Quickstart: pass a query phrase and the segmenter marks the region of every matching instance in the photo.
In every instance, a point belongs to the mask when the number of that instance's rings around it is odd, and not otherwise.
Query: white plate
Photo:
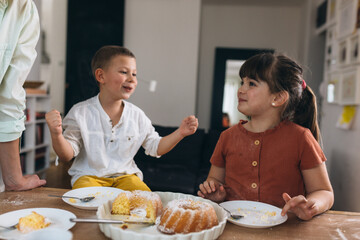
[[[51,229],[55,228],[60,229],[67,230],[73,227],[75,224],[68,219],[77,217],[74,214],[68,211],[60,209],[52,208],[29,208],[25,209],[13,211],[0,215],[0,226],[10,226],[18,223],[19,219],[26,216],[30,214],[34,211],[39,214],[47,218],[52,223],[45,229]],[[8,230],[0,229],[0,239],[21,239],[25,238],[29,234],[24,234],[17,230]]]
[[[236,220],[229,217],[227,220],[237,225],[252,228],[266,228],[275,226],[283,223],[288,219],[287,215],[281,216],[282,209],[269,204],[259,202],[251,201],[242,201],[229,201],[221,203],[220,205],[228,210],[233,213],[237,213],[242,215],[245,217]]]
[[[49,229],[47,228],[45,228],[40,230],[32,232],[26,235],[25,234],[24,240],[71,240],[73,239],[73,235],[69,230],[65,230],[57,228],[53,228]]]
[[[76,199],[66,198],[62,198],[64,202],[65,202],[77,208],[91,210],[97,210],[97,208],[109,200],[113,200],[117,197],[119,193],[123,192],[123,190],[117,188],[107,187],[85,187],[87,188],[83,188],[75,189],[67,192],[62,196],[79,197],[86,197],[93,196],[96,198],[88,202],[81,202],[80,200]]]
[[[157,225],[147,225],[127,224],[128,228],[124,230],[119,224],[99,224],[101,231],[108,237],[114,240],[121,239],[151,240],[164,240],[162,239],[171,240],[210,240],[217,239],[222,233],[225,227],[227,219],[227,214],[224,209],[223,209],[215,203],[205,199],[191,195],[184,194],[180,193],[162,192],[156,192],[160,197],[162,201],[164,208],[170,200],[176,199],[189,198],[198,201],[202,201],[210,203],[214,208],[218,218],[219,224],[209,229],[198,232],[185,234],[179,234],[169,235],[161,233],[157,229]],[[108,202],[98,208],[97,215],[98,218],[105,218],[110,219],[114,216],[110,212],[112,204],[112,201],[108,201]]]

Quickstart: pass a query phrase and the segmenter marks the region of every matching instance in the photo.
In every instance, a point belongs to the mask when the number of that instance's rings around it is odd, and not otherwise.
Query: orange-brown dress
[[[160,218],[160,222],[157,229],[163,233],[169,234],[182,233],[198,232],[207,229],[209,229],[218,224],[218,221],[216,213],[212,205],[208,203],[200,201],[196,201],[189,199],[177,199],[169,202],[165,208]]]

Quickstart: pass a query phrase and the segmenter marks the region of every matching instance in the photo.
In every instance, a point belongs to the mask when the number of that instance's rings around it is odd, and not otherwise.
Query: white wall
[[[27,77],[27,80],[32,81],[40,81],[41,79],[40,75],[41,53],[41,35],[37,44],[36,46],[37,56],[37,57],[35,60],[31,70],[30,71]],[[34,0],[34,2],[37,8],[39,15],[40,18],[41,16],[42,4],[41,0]],[[42,20],[41,18],[40,21]]]
[[[212,101],[214,62],[215,47],[247,48],[271,48],[284,53],[301,61],[304,59],[298,59],[303,56],[301,53],[304,49],[302,43],[306,38],[301,34],[304,30],[303,18],[303,1],[269,1],[265,0],[249,1],[240,1],[234,0],[220,1],[208,0],[203,2],[202,8],[201,29],[198,96],[197,103],[197,114],[201,128],[210,128],[211,105]]]
[[[328,167],[331,181],[334,189],[335,199],[334,209],[346,211],[355,211],[360,212],[360,193],[359,189],[360,179],[360,159],[359,155],[360,143],[360,112],[358,107],[355,119],[355,123],[352,130],[342,130],[335,127],[338,119],[342,112],[342,107],[338,105],[328,104],[324,99],[323,106],[321,127],[324,146],[324,150],[325,154],[328,159]]]
[[[47,53],[49,54],[50,60],[50,64],[41,64],[41,78],[46,84],[46,88],[50,89],[50,93],[52,100],[51,107],[60,111],[60,112],[64,112],[65,94],[65,83],[66,51],[67,23],[67,0],[42,0],[42,11],[41,13],[42,17],[41,26],[46,32],[46,39],[45,44]]]
[[[200,12],[201,0],[127,0],[125,6],[125,23],[124,46],[133,51],[137,59],[137,73],[138,79],[148,80],[157,80],[156,92],[148,92],[149,87],[148,83],[140,81],[134,95],[128,100],[144,110],[153,123],[168,126],[178,126],[184,117],[191,114],[195,114],[196,97],[198,52],[200,21]]]

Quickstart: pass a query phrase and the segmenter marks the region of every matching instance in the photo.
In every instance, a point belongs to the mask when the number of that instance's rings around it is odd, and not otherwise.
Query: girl
[[[269,53],[263,53],[254,56],[247,60],[242,66],[239,73],[242,80],[238,93],[238,110],[249,117],[249,121],[240,121],[238,125],[232,127],[222,133],[211,158],[212,165],[207,180],[199,186],[198,195],[216,202],[220,202],[228,200],[250,200],[264,202],[283,208],[282,215],[290,211],[294,212],[300,219],[307,220],[331,208],[334,200],[332,188],[328,176],[325,164],[326,159],[319,145],[320,134],[317,119],[316,98],[311,89],[302,78],[302,69],[297,63],[285,56]]]

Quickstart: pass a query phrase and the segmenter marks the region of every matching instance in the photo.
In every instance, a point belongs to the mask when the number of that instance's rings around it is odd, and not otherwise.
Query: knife
[[[98,219],[80,218],[70,218],[70,221],[73,222],[93,223],[97,223],[112,224],[126,224],[124,223],[133,224],[146,224],[151,225],[156,224],[153,222],[144,220],[140,221],[122,220],[104,219]]]

